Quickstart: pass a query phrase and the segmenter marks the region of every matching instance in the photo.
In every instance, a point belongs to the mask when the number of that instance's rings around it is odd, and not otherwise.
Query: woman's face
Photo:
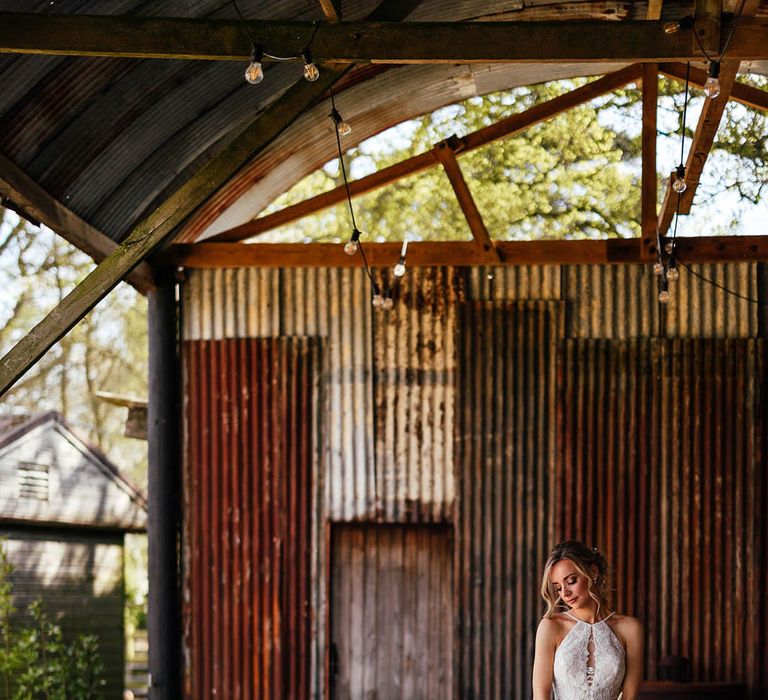
[[[592,599],[589,595],[589,582],[587,577],[580,573],[571,560],[563,559],[552,566],[550,573],[550,582],[561,599],[572,609],[591,606]]]

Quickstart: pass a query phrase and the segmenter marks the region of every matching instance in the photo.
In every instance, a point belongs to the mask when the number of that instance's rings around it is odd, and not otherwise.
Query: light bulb
[[[709,70],[709,75],[704,86],[704,94],[711,99],[715,99],[719,96],[720,92],[719,76],[720,70],[720,65],[719,61],[714,61],[710,63]]]
[[[394,267],[393,272],[394,276],[398,278],[402,278],[406,274],[406,270],[405,259],[401,257],[397,264]]]
[[[667,21],[663,26],[663,30],[665,34],[670,35],[677,33],[680,29],[680,23],[677,21]]]
[[[337,129],[340,136],[345,136],[351,133],[352,128],[348,122],[341,120],[337,125]]]
[[[670,267],[667,271],[667,279],[673,282],[679,280],[679,270],[675,267]]]
[[[681,164],[677,167],[674,178],[672,182],[672,188],[676,193],[681,194],[687,189],[687,184],[685,180],[685,166]]]
[[[375,293],[372,298],[372,305],[374,308],[378,308],[382,307],[384,300],[380,293]]]
[[[305,63],[303,75],[306,80],[312,82],[318,80],[320,74],[319,70],[312,60],[311,55],[308,49],[306,49],[301,53]]]
[[[493,272],[488,272],[486,275],[487,280],[491,281],[495,279],[495,273]]]
[[[665,244],[664,249],[667,254],[670,255],[673,253],[674,249],[674,242],[672,241],[667,241]]]
[[[394,304],[393,300],[391,296],[388,296],[383,299],[382,304],[382,308],[385,310],[390,310],[393,308]]]
[[[666,304],[668,303],[670,299],[670,295],[668,290],[663,290],[659,292],[658,298],[660,303],[662,304]]]
[[[660,276],[664,273],[664,265],[660,262],[656,262],[653,266],[653,271],[655,275]]]
[[[354,229],[352,233],[349,241],[345,244],[344,249],[345,253],[350,256],[354,256],[357,252],[359,248],[359,239],[361,234],[359,230]]]
[[[258,84],[263,80],[264,76],[262,65],[263,49],[259,46],[255,46],[252,51],[250,63],[245,72],[245,78],[248,83],[253,84]]]

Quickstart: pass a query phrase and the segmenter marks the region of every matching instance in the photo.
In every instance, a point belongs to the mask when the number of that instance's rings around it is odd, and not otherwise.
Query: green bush
[[[12,587],[10,576],[13,569],[1,540],[0,542],[0,673],[2,677],[4,696],[13,700],[97,700],[103,697],[102,693],[104,668],[99,655],[97,638],[92,635],[79,635],[73,640],[65,640],[60,626],[51,621],[46,614],[41,600],[36,600],[30,607],[32,621],[29,626],[15,630],[11,629],[10,619],[14,611],[12,604]]]

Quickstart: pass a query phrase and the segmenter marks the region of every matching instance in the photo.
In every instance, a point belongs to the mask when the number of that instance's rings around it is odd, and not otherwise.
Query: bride
[[[547,610],[537,629],[533,679],[533,700],[618,700],[636,700],[642,675],[643,661],[643,634],[640,620],[611,611],[608,596],[608,566],[605,558],[596,548],[591,549],[575,539],[558,544],[548,557],[542,577],[541,594],[547,605]]]

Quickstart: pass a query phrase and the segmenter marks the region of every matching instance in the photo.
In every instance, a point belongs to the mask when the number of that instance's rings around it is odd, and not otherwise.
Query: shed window
[[[49,487],[49,479],[48,466],[26,462],[20,462],[18,470],[18,492],[19,498],[29,498],[44,501],[48,501]]]

